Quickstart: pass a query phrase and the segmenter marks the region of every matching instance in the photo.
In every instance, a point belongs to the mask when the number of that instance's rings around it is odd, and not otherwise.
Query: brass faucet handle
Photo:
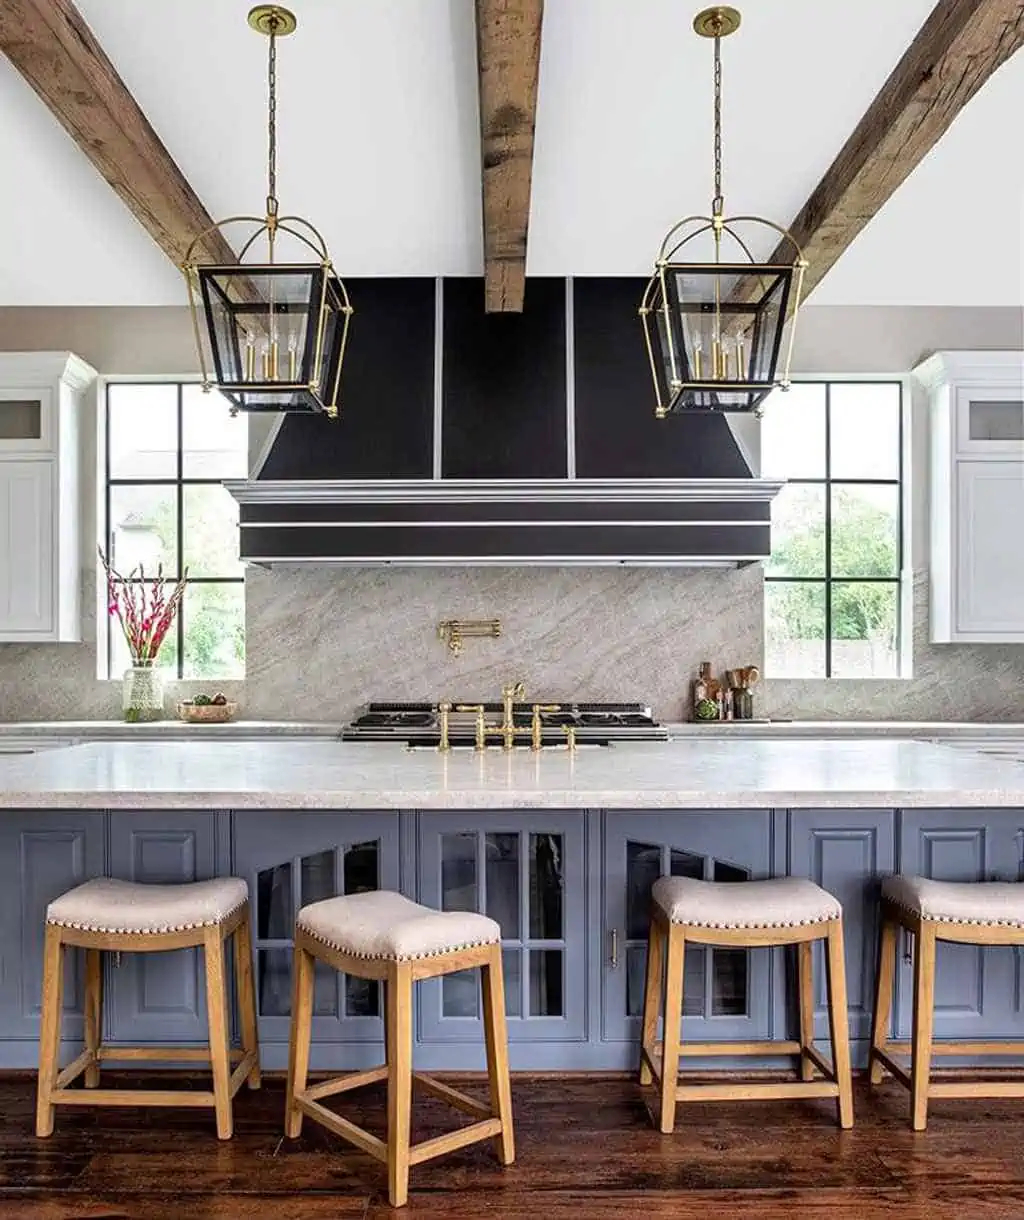
[[[451,750],[449,735],[449,720],[452,709],[452,704],[450,700],[443,700],[438,703],[438,710],[440,721],[440,736],[438,746],[439,752],[446,753]]]
[[[485,708],[484,704],[468,705],[456,705],[455,710],[459,712],[470,712],[475,714],[475,748],[477,752],[483,752],[486,748],[487,726],[485,718]]]
[[[570,752],[575,752],[577,748],[576,734],[577,732],[577,726],[573,725],[564,725],[563,728],[566,734],[567,740],[567,750]]]
[[[560,710],[560,705],[546,705],[534,703],[532,707],[531,738],[531,750],[536,751],[542,750],[542,725],[541,718],[543,713],[556,711]]]
[[[517,682],[502,687],[502,695],[503,699],[515,701],[522,700],[525,696],[525,685],[521,682]]]

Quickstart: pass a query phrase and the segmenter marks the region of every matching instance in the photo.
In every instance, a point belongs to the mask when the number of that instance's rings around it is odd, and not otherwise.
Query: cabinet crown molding
[[[951,383],[1020,384],[1024,383],[1024,350],[965,350],[961,351],[939,351],[919,363],[912,371],[912,377],[930,391]]]
[[[16,385],[41,384],[62,381],[77,391],[85,391],[95,382],[99,373],[85,361],[73,353],[68,351],[58,352],[33,351],[29,352],[0,352],[0,384]]]

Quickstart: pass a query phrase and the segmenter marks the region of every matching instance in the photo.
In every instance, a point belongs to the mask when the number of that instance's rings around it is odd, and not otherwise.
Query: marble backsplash
[[[761,662],[762,581],[757,566],[738,571],[602,568],[484,568],[249,571],[248,584],[246,714],[260,718],[346,719],[355,707],[371,699],[432,700],[448,695],[473,701],[498,698],[503,682],[523,680],[529,698],[649,702],[661,719],[679,719],[691,677],[702,659],[729,666]],[[502,638],[468,640],[457,658],[437,639],[437,623],[446,618],[500,618]]]
[[[701,659],[710,659],[719,668],[762,662],[762,584],[759,566],[736,571],[602,568],[298,569],[250,570],[247,577],[247,677],[244,683],[215,683],[241,705],[243,717],[261,719],[345,721],[359,705],[372,699],[496,699],[502,683],[520,678],[531,698],[648,701],[661,720],[681,719],[690,681]],[[915,579],[914,677],[908,681],[767,681],[755,690],[757,712],[781,719],[1024,720],[1024,646],[939,646],[928,643],[926,572]],[[119,716],[120,684],[98,679],[95,644],[0,645],[0,721],[110,719]],[[436,636],[437,621],[449,617],[502,619],[503,638],[467,641],[461,656],[453,657]],[[95,640],[95,599],[91,572],[85,582],[84,640]],[[169,685],[168,706],[178,697],[208,683]]]

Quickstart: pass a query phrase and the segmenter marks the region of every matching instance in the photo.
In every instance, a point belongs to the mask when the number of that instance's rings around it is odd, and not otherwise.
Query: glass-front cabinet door
[[[301,907],[326,898],[384,888],[398,890],[398,813],[308,814],[251,812],[236,821],[236,871],[248,881],[253,908],[256,993],[261,1038],[268,1042],[288,1042],[289,1031],[295,918]],[[382,999],[377,982],[341,975],[318,961],[315,968],[313,1041],[378,1041],[383,1038]]]
[[[509,815],[488,812],[473,815],[434,813],[419,815],[420,901],[444,910],[484,912],[500,924],[510,1041],[576,1040],[585,1036],[585,889],[583,871],[583,818],[578,814],[520,813]],[[420,1036],[423,1041],[478,1041],[482,1036],[479,970],[449,974],[420,985]]]
[[[720,882],[736,882],[768,876],[770,819],[768,811],[733,811],[711,812],[686,810],[666,813],[610,812],[605,815],[605,946],[603,978],[603,1037],[608,1040],[638,1040],[643,1001],[651,887],[660,876],[671,875]],[[771,1006],[769,992],[770,959],[768,949],[713,948],[692,944],[685,947],[683,1033],[690,1040],[761,1039],[768,1036]]]

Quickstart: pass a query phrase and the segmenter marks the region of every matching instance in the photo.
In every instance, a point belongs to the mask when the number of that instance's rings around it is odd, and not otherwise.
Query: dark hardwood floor
[[[236,1135],[229,1144],[216,1141],[212,1115],[203,1111],[59,1110],[54,1137],[38,1142],[33,1135],[34,1079],[27,1073],[0,1077],[0,1220],[349,1220],[374,1220],[394,1214],[415,1218],[519,1220],[691,1220],[782,1220],[907,1220],[1024,1218],[1024,1102],[942,1101],[934,1103],[928,1132],[916,1135],[907,1126],[907,1095],[891,1082],[873,1095],[858,1081],[855,1130],[839,1132],[828,1102],[684,1105],[675,1135],[662,1137],[652,1126],[637,1086],[621,1078],[514,1078],[518,1153],[516,1165],[502,1170],[485,1143],[413,1169],[409,1207],[393,1214],[385,1201],[382,1167],[308,1121],[299,1141],[282,1140],[283,1081],[270,1077],[258,1093],[241,1092],[236,1101]],[[338,1105],[342,1112],[382,1134],[384,1090],[376,1086]],[[414,1139],[436,1134],[459,1117],[439,1102],[416,1098]],[[462,1086],[483,1096],[479,1082]]]

